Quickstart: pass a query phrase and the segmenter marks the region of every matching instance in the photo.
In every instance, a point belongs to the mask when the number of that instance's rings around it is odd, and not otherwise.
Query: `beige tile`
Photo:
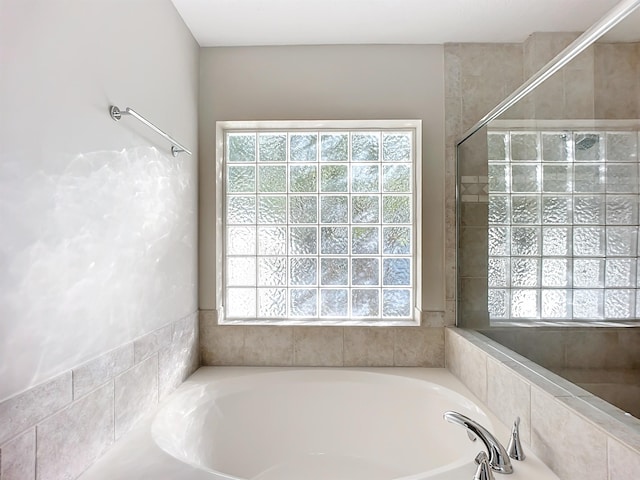
[[[465,44],[463,43],[456,46],[456,53],[459,59],[461,71],[462,74],[479,76],[483,74],[485,70],[485,65],[482,60],[486,58],[486,52],[483,45],[479,44]]]
[[[561,367],[565,365],[566,335],[560,330],[544,330],[525,328],[514,329],[512,340],[505,345],[513,350],[544,367],[549,368]]]
[[[624,352],[624,366],[627,368],[640,369],[640,348],[636,348],[640,343],[640,329],[634,328],[622,328],[617,331],[618,339],[619,351]],[[639,53],[639,59],[640,57],[640,51]]]
[[[447,96],[445,99],[445,128],[446,136],[454,143],[457,138],[463,133],[462,122],[462,97],[455,97]]]
[[[636,93],[637,103],[636,103],[639,114],[636,118],[640,117],[640,84],[636,89]],[[639,60],[640,58],[640,42],[639,42],[637,43],[636,44],[636,56]],[[640,76],[640,61],[638,61],[637,67],[637,71],[639,78]]]
[[[479,132],[468,139],[458,148],[458,166],[459,168],[458,175],[463,176],[488,176],[488,148],[487,143],[486,128],[482,128]],[[482,109],[482,116],[489,110]],[[468,100],[469,97],[464,97]]]
[[[461,357],[462,341],[459,335],[456,331],[457,327],[445,327],[445,366],[452,374],[458,378],[460,378],[460,373],[462,368],[461,361]]]
[[[559,119],[564,118],[564,79],[561,71],[554,74],[534,90],[531,94],[535,104],[535,119]]]
[[[497,68],[501,67],[506,70],[509,70],[509,62],[516,62],[514,69],[521,68],[521,63],[518,65],[518,58],[511,57],[510,53],[517,52],[518,46],[514,44],[496,44],[490,43],[478,44],[467,43],[458,45],[458,53],[461,64],[461,70],[463,74],[483,76],[491,75],[498,78],[500,71],[496,72]]]
[[[486,227],[461,227],[459,238],[459,260],[458,267],[460,276],[465,277],[483,277],[487,275],[488,263],[488,239],[487,228]]]
[[[158,355],[156,354],[138,364],[134,367],[115,378],[115,439],[117,440],[134,426],[136,422],[158,404],[159,395],[158,388]]]
[[[464,311],[478,311],[487,310],[487,296],[488,286],[486,278],[472,278],[462,278],[460,284],[460,308]]]
[[[159,329],[153,331],[134,341],[134,363],[138,363],[170,344],[172,339],[173,331],[173,323]]]
[[[499,119],[530,119],[535,118],[535,103],[531,95],[528,95],[512,106],[499,117]],[[518,85],[508,86],[509,93],[515,91],[524,81],[520,81]]]
[[[479,198],[485,194],[484,189],[487,186],[479,183],[475,183],[473,184],[462,184],[461,187],[462,197],[466,194],[473,195],[477,195]]]
[[[245,330],[245,326],[217,326],[200,322],[200,329],[201,337],[200,348],[202,360],[202,364],[206,366],[237,366],[244,365],[244,350]]]
[[[37,478],[51,480],[66,480],[76,478],[103,453],[114,442],[114,389],[113,382],[109,382],[74,402],[68,407],[39,424],[37,428]]]
[[[521,332],[530,331],[534,329],[528,328],[519,329],[514,327],[501,330],[496,328],[481,330],[481,334],[491,337],[485,343],[485,351],[490,351],[491,356],[505,364],[524,381],[529,384],[534,385],[556,396],[578,396],[588,394],[581,388],[543,367],[539,363],[529,360],[510,346],[513,342],[513,338],[519,336]],[[540,336],[549,332],[539,331]],[[477,331],[472,333],[477,336]],[[507,341],[511,338],[511,342]]]
[[[123,346],[108,352],[73,369],[73,398],[77,399],[93,390],[99,386],[112,379],[117,375],[132,367],[134,363],[134,350],[133,343],[128,343]]]
[[[481,334],[498,343],[510,349],[515,351],[513,344],[515,340],[517,327],[499,328],[501,327],[492,327],[480,331]]]
[[[394,365],[400,367],[407,367],[411,366],[420,367],[443,368],[445,363],[444,352],[444,328],[406,327],[394,327],[395,333]]]
[[[309,327],[294,327],[294,355],[293,364],[297,366],[344,366],[344,327]]]
[[[36,450],[36,441],[35,428],[31,428],[24,433],[1,446],[0,447],[0,479],[5,480],[35,480]]]
[[[70,370],[9,399],[0,403],[0,444],[19,434],[70,403],[72,399],[72,376]]]
[[[487,403],[489,407],[505,425],[511,426],[517,417],[520,417],[520,438],[529,445],[531,440],[530,417],[531,396],[529,383],[518,376],[507,366],[493,359],[489,358],[487,362]]]
[[[575,40],[579,37],[582,32],[546,32],[542,35],[549,36],[552,47],[552,58],[559,53],[568,46]]]
[[[592,77],[594,71],[595,49],[598,44],[595,44],[586,49],[576,57],[564,67],[565,71],[572,71],[577,70],[579,71],[590,72]]]
[[[422,314],[421,326],[426,327],[445,327],[445,311],[423,311]]]
[[[161,400],[171,392],[192,374],[200,365],[199,338],[198,316],[196,312],[174,323],[171,344],[158,351],[158,369],[159,395]]]
[[[608,461],[609,475],[608,480],[626,480],[640,478],[640,452],[631,449],[616,440],[608,438]]]
[[[488,81],[486,77],[481,77],[477,80],[480,85],[473,94],[467,94],[467,92],[463,92],[462,103],[462,122],[463,130],[469,129],[505,98],[501,88],[493,88],[490,80]],[[478,165],[477,175],[487,175],[488,169],[486,165],[482,169],[482,165]],[[478,153],[483,152],[480,149]],[[470,172],[468,174],[474,174]]]
[[[595,48],[595,110],[596,118],[617,119],[638,118],[638,106],[636,102],[630,100],[637,95],[640,88],[638,80],[636,45],[632,44],[598,44]]]
[[[199,316],[199,322],[202,328],[202,323],[206,323],[210,325],[217,325],[217,312],[214,310],[199,310],[198,314]]]
[[[616,331],[604,331],[607,329],[590,329],[568,332],[566,335],[566,367],[571,368],[596,368],[617,367],[624,366],[624,362],[620,358],[619,354],[618,335]]]
[[[461,225],[464,227],[486,227],[488,223],[488,206],[483,204],[463,204],[461,210]]]
[[[456,53],[452,49],[445,46],[444,51],[445,81],[445,96],[460,96],[460,86],[461,68],[460,59]]]
[[[446,305],[445,318],[445,326],[454,326],[456,319],[456,304],[455,300],[446,300],[445,307]]]
[[[456,332],[457,329],[453,327],[445,328],[445,349],[446,367],[457,377],[483,402],[487,402],[487,355]]]
[[[564,103],[564,113],[565,117],[578,119],[595,118],[595,87],[592,78],[593,72],[585,70],[564,71]]]
[[[445,318],[445,322],[449,322],[456,317],[451,317],[451,314],[455,312],[457,291],[456,264],[457,258],[455,250],[447,249],[445,255],[445,296],[446,302],[450,302],[447,306]],[[453,309],[449,308],[453,305]]]
[[[244,351],[243,355],[244,365],[257,366],[290,366],[293,362],[293,327],[275,326],[246,326],[245,331]]]
[[[344,327],[344,366],[361,366],[365,367],[388,366],[394,366],[394,343],[395,333],[393,328],[385,327]]]
[[[531,424],[532,448],[535,454],[561,478],[565,479],[602,480],[607,478],[607,454],[606,435],[599,429],[588,422],[552,396],[536,387],[532,387],[531,396]]]
[[[561,33],[551,32],[534,32],[527,40],[525,44],[525,51],[528,57],[524,60],[527,67],[525,75],[527,78],[535,73],[575,39],[578,34],[559,32]]]
[[[588,394],[585,396],[579,396],[559,397],[557,399],[570,408],[609,435],[632,449],[640,452],[640,420],[627,414],[621,410],[598,397]]]
[[[545,368],[536,363],[522,357],[522,361],[515,356],[514,359],[518,364],[513,366],[513,371],[530,384],[539,388],[554,396],[563,398],[568,397],[581,397],[590,395],[587,391],[551,370]]]
[[[484,328],[489,326],[489,320],[487,300],[488,290],[488,282],[486,277],[482,278],[460,278],[459,296],[460,300],[458,306],[459,310],[459,318],[460,324],[466,328]]]
[[[525,79],[529,78],[537,71],[532,64],[533,52],[535,48],[535,34],[530,34],[525,40],[522,45],[523,49],[523,75]]]
[[[524,60],[524,56],[522,43],[513,43],[511,44],[502,44],[501,49],[499,62],[496,66],[496,70],[499,70],[503,77],[507,80],[516,83],[516,87],[522,84],[525,79],[523,76]]]

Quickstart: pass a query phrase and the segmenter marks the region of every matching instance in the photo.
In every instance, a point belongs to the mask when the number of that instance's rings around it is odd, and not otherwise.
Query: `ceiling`
[[[201,46],[313,45],[326,44],[441,44],[449,42],[523,42],[532,32],[582,32],[606,13],[619,0],[171,0]],[[636,36],[640,29],[631,28]]]

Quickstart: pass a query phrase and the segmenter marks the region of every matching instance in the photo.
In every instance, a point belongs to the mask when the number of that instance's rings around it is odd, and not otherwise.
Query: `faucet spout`
[[[489,458],[488,462],[491,469],[499,473],[506,474],[512,473],[513,469],[507,452],[500,442],[485,428],[481,425],[473,420],[457,412],[451,411],[444,412],[444,419],[449,422],[463,427],[481,440],[487,449]]]

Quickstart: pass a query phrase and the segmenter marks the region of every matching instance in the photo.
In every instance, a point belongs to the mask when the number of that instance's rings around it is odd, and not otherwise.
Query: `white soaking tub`
[[[459,381],[445,369],[402,368],[354,369],[227,367],[202,367],[161,404],[156,412],[140,423],[82,476],[81,480],[130,479],[201,480],[471,480],[476,468],[473,459],[484,447],[481,441],[471,442],[463,428],[443,420],[444,411],[454,410],[474,419],[506,442],[509,431],[482,407]],[[509,480],[529,478],[556,479],[537,458],[519,462]]]
[[[443,413],[448,410],[459,411],[493,430],[491,422],[482,410],[467,398],[437,383],[388,374],[338,369],[306,369],[254,374],[193,386],[180,392],[159,411],[152,425],[152,437],[161,448],[174,457],[197,468],[238,480],[314,480],[318,479],[381,480],[404,480],[429,478],[437,473],[469,464],[483,445],[469,441],[464,430],[443,420]]]

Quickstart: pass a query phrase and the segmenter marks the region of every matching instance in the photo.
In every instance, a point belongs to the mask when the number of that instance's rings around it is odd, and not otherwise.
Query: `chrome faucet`
[[[480,439],[486,447],[489,458],[488,462],[491,469],[499,473],[505,474],[509,474],[513,472],[513,468],[507,452],[500,442],[485,428],[473,420],[457,412],[451,411],[444,412],[444,419],[450,422],[464,427],[469,432]]]

